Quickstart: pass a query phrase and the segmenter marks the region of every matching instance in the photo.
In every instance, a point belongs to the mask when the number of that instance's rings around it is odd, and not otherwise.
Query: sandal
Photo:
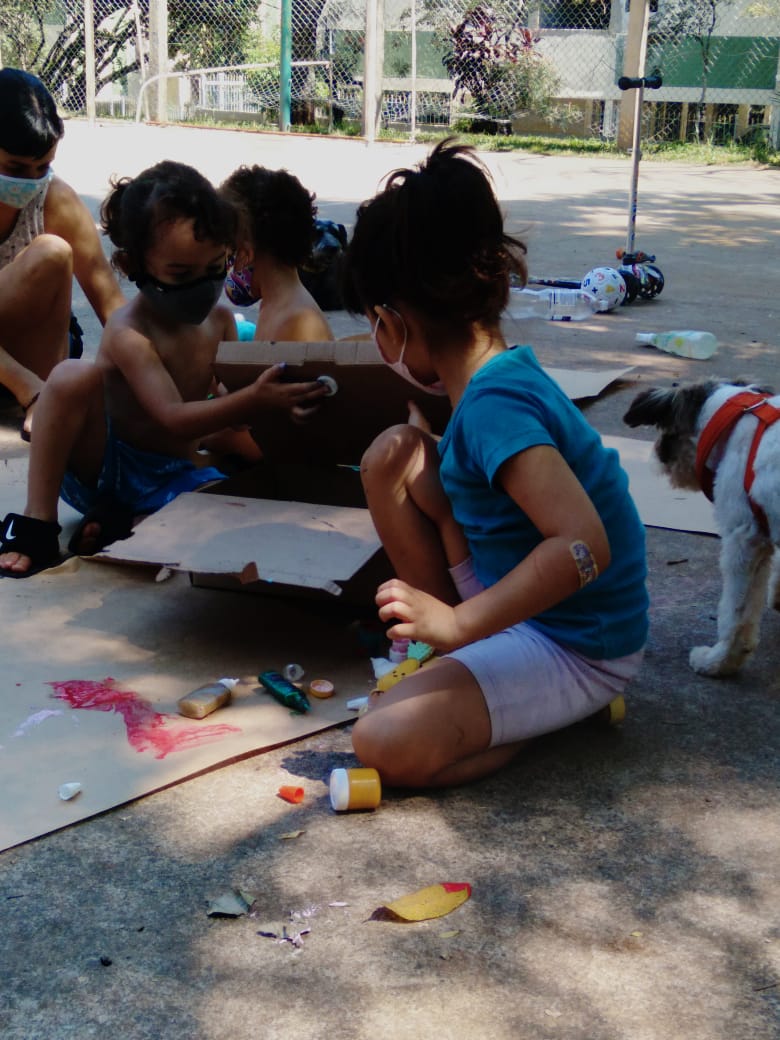
[[[23,442],[29,443],[31,439],[31,435],[30,431],[26,430],[24,426],[29,411],[38,400],[40,395],[40,391],[37,391],[32,397],[26,405],[22,406],[24,414],[20,426],[20,437]]]
[[[73,534],[68,544],[69,551],[75,555],[86,556],[94,555],[113,542],[126,539],[132,535],[132,528],[135,515],[133,510],[109,496],[99,499],[83,517]],[[99,524],[100,534],[87,540],[95,545],[85,552],[82,544],[85,539],[84,531],[88,524]]]
[[[57,565],[62,561],[58,538],[61,528],[59,524],[53,521],[46,521],[10,512],[3,521],[0,548],[0,553],[15,552],[28,556],[32,562],[28,571],[20,572],[0,568],[0,577],[26,578]]]

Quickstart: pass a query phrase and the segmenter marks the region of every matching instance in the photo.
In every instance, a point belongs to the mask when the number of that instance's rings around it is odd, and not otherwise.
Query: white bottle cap
[[[642,344],[648,344],[652,345],[652,341],[655,334],[648,332],[636,332],[636,342]]]
[[[236,678],[221,678],[216,681],[232,692],[235,687],[240,683],[240,679]]]
[[[350,788],[348,774],[346,768],[336,768],[331,771],[329,789],[331,805],[335,811],[344,811],[349,808],[350,792]]]

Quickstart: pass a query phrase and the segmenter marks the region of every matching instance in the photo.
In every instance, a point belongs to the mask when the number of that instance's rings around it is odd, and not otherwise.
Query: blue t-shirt
[[[530,347],[514,347],[491,359],[473,375],[453,414],[439,445],[442,481],[455,515],[468,540],[477,576],[486,588],[494,584],[521,562],[544,539],[536,527],[495,479],[503,462],[532,446],[549,445],[557,449],[589,495],[605,528],[611,550],[611,563],[595,581],[528,621],[554,640],[590,658],[600,660],[621,657],[639,650],[646,642],[648,597],[645,589],[646,567],[644,529],[628,490],[628,480],[615,451],[604,447],[598,434],[562,390],[541,368]]]

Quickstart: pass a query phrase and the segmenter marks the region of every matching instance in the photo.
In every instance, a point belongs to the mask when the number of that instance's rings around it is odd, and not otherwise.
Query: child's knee
[[[378,435],[365,452],[361,460],[361,474],[364,484],[406,467],[410,461],[420,449],[423,435],[420,430],[407,424],[401,424],[389,428]]]
[[[393,786],[423,786],[431,779],[425,767],[424,757],[409,734],[395,726],[387,718],[387,713],[375,709],[359,719],[353,730],[352,737],[353,748],[362,765],[377,769],[383,782]]]
[[[101,370],[95,365],[87,361],[67,359],[62,361],[53,368],[46,384],[46,392],[48,396],[86,401],[91,397],[98,393],[102,394],[103,386]]]
[[[51,284],[51,278],[71,279],[73,274],[73,255],[71,247],[63,238],[52,234],[42,234],[35,239],[28,248],[26,259],[30,267],[27,278],[45,280],[47,287]]]

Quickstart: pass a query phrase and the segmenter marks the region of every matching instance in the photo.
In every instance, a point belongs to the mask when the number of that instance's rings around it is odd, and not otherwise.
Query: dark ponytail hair
[[[231,247],[235,238],[236,217],[232,206],[218,194],[214,186],[201,174],[190,166],[174,161],[163,161],[132,178],[127,177],[112,181],[112,191],[103,202],[100,215],[102,228],[116,248],[113,257],[114,265],[133,281],[145,271],[144,258],[147,250],[152,245],[159,225],[184,218],[193,220],[195,238],[199,241],[208,240]]]
[[[342,270],[344,304],[352,313],[364,313],[375,305],[403,302],[416,311],[422,319],[446,329],[457,329],[471,323],[495,325],[507,303],[511,273],[525,279],[525,244],[504,232],[503,216],[486,171],[471,148],[448,139],[440,143],[416,169],[400,169],[390,175],[383,190],[359,207],[357,221]]]
[[[64,125],[58,114],[54,100],[42,82],[32,74],[13,68],[2,68],[0,72],[0,147],[12,155],[40,159],[63,137]]]

